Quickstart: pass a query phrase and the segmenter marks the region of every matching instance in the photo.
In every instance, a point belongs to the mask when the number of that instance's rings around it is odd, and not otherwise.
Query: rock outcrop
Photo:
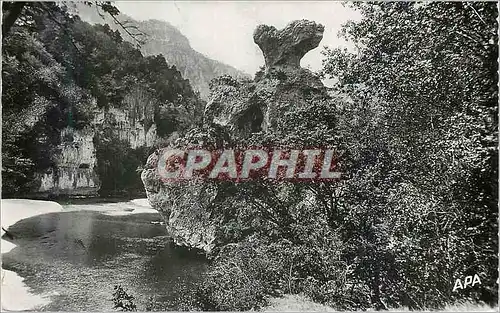
[[[328,93],[318,76],[307,70],[300,67],[300,59],[309,51],[317,46],[322,38],[323,26],[310,21],[300,20],[291,23],[281,31],[266,25],[258,26],[254,34],[255,41],[261,48],[266,60],[266,70],[253,80],[237,80],[228,76],[220,77],[212,82],[210,99],[205,108],[204,117],[207,129],[223,129],[232,137],[239,138],[240,142],[258,132],[271,133],[277,131],[286,131],[280,123],[284,115],[311,102],[329,99]],[[219,213],[224,206],[246,205],[242,197],[237,194],[227,194],[211,181],[163,182],[157,173],[158,155],[154,154],[149,157],[141,176],[151,205],[161,213],[165,220],[168,230],[176,243],[210,252],[218,243],[218,234],[224,219]],[[205,134],[203,129],[199,140],[193,136],[188,139],[180,138],[177,143],[178,147],[203,144],[210,140],[211,134]]]
[[[52,27],[51,20],[67,17],[65,7],[51,18],[39,11],[33,16],[42,23],[49,22],[50,28],[34,28],[14,27],[13,31],[16,35],[5,42],[3,69],[8,79],[4,80],[2,86],[6,95],[3,99],[2,173],[5,183],[1,185],[4,197],[24,197],[37,198],[75,196],[87,197],[97,193],[101,196],[144,196],[144,190],[137,171],[158,140],[168,140],[176,133],[199,123],[199,112],[203,110],[205,104],[193,90],[188,80],[161,55],[146,57],[107,25],[91,25],[76,18],[64,28]],[[189,48],[189,41],[174,28],[154,20],[150,26],[173,48]],[[68,30],[77,38],[82,50],[89,49],[93,51],[92,55],[75,54],[74,45],[65,45],[61,36]],[[97,14],[96,8],[81,4]]]
[[[90,128],[79,130],[75,130],[68,127],[61,131],[61,143],[59,146],[59,152],[53,156],[55,165],[44,172],[38,173],[40,181],[40,186],[37,192],[38,196],[44,194],[54,196],[64,195],[71,196],[96,196],[100,186],[100,181],[96,169],[97,165],[96,152],[93,141],[94,135],[94,130]]]
[[[279,66],[284,66],[296,68],[300,68],[300,61],[306,53],[318,46],[323,36],[324,26],[311,21],[303,20],[298,20],[290,23],[283,30],[277,30],[275,27],[266,25],[259,25],[253,34],[254,42],[259,46],[263,53],[267,69]]]

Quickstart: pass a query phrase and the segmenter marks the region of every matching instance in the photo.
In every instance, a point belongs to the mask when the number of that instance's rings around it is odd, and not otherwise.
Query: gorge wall
[[[258,26],[254,33],[254,42],[262,49],[266,62],[265,71],[258,74],[254,80],[237,80],[227,76],[214,80],[211,87],[211,97],[206,105],[204,115],[205,127],[187,134],[171,146],[182,148],[202,145],[212,142],[238,141],[245,144],[251,144],[246,140],[255,134],[278,134],[290,131],[289,124],[282,123],[289,112],[305,108],[313,102],[330,100],[328,92],[318,76],[308,70],[300,67],[300,59],[309,51],[317,47],[322,38],[324,27],[312,21],[300,20],[291,22],[282,31],[267,25]],[[222,212],[228,208],[235,209],[248,205],[243,194],[245,188],[237,187],[229,193],[214,182],[193,180],[185,182],[166,182],[161,180],[157,171],[159,157],[157,153],[150,156],[141,176],[150,204],[161,213],[166,222],[167,228],[177,244],[199,249],[209,253],[217,246],[225,218]]]
[[[101,180],[99,176],[96,140],[101,135],[107,132],[108,136],[120,141],[124,145],[133,150],[151,147],[160,139],[156,132],[156,124],[153,122],[149,124],[143,122],[147,119],[144,115],[136,116],[128,109],[111,107],[94,111],[92,123],[83,129],[75,129],[71,127],[66,127],[60,131],[60,143],[56,148],[52,158],[55,164],[47,170],[36,173],[36,178],[40,183],[40,187],[34,190],[34,194],[39,197],[60,196],[98,196],[101,185]],[[117,156],[109,155],[110,161]]]
[[[58,196],[62,194],[72,196],[96,196],[100,187],[100,183],[96,168],[97,164],[95,147],[93,143],[94,133],[93,129],[77,130],[73,130],[70,128],[65,128],[61,133],[61,138],[62,142],[57,152],[54,156],[55,166],[50,168],[46,171],[36,173],[36,179],[40,179],[40,187],[35,192],[36,194],[49,196],[50,195]]]
[[[251,76],[231,66],[210,58],[192,48],[187,37],[179,31],[176,27],[165,21],[153,20],[137,21],[130,17],[122,14],[117,17],[122,21],[127,21],[128,25],[132,25],[137,26],[140,31],[146,35],[140,37],[144,42],[140,49],[143,54],[147,56],[152,56],[160,54],[164,56],[169,64],[174,64],[184,78],[188,79],[195,90],[199,92],[202,99],[207,100],[209,96],[209,85],[211,80],[222,75],[228,75],[238,78],[249,78]],[[100,17],[94,9],[83,4],[75,3],[76,11],[82,19],[90,23],[107,23],[114,30],[119,31],[125,40],[135,43],[135,40],[132,38],[108,16]]]

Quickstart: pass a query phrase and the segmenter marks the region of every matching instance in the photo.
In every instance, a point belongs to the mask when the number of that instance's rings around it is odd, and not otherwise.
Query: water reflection
[[[203,257],[174,247],[168,237],[164,226],[151,223],[160,221],[158,214],[137,214],[125,216],[108,216],[96,212],[76,211],[45,214],[20,221],[8,229],[15,237],[16,248],[3,256],[3,267],[17,272],[25,279],[25,283],[36,292],[54,291],[58,294],[52,297],[52,303],[42,309],[47,310],[109,310],[112,306],[110,301],[113,285],[120,284],[136,297],[139,309],[143,310],[147,297],[152,296],[165,302],[165,306],[175,308],[176,303],[190,292],[207,265]]]

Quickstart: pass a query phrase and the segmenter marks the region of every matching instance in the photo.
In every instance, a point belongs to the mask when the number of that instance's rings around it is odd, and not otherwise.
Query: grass
[[[311,312],[338,312],[332,307],[316,303],[302,295],[286,295],[281,298],[273,298],[269,299],[269,305],[261,310],[267,312],[302,312],[306,311]],[[498,312],[498,307],[492,308],[486,304],[464,303],[457,303],[459,304],[445,306],[445,309],[439,312]],[[389,312],[409,312],[408,308],[402,307],[398,309],[390,309]]]
[[[286,295],[281,298],[273,298],[269,299],[269,306],[262,309],[262,311],[271,312],[302,312],[306,311],[311,312],[335,312],[336,310],[331,307],[316,303],[312,301],[306,297],[301,295]]]
[[[450,306],[451,305],[446,306],[446,308],[442,311],[451,312],[498,312],[498,306],[494,308],[491,307],[485,304],[463,303],[461,304],[457,304]]]

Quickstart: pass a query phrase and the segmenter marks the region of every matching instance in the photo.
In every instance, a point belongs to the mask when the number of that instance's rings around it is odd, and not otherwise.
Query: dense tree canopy
[[[341,132],[348,149],[353,155],[351,171],[356,174],[351,183],[355,189],[346,199],[354,208],[358,207],[377,218],[370,222],[386,240],[385,245],[377,245],[374,251],[381,277],[378,283],[386,290],[385,301],[403,304],[420,309],[436,305],[444,299],[496,299],[497,230],[498,172],[498,73],[497,6],[493,3],[400,3],[357,3],[352,5],[362,13],[361,21],[348,23],[343,29],[342,35],[359,48],[356,54],[337,49],[325,51],[324,73],[339,80],[337,88],[351,97],[353,103],[341,109]],[[451,286],[455,279],[481,273],[483,281],[482,287],[453,294]]]
[[[423,310],[443,307],[458,301],[483,301],[493,304],[497,301],[498,229],[497,218],[498,132],[498,65],[497,8],[495,3],[446,3],[383,2],[351,4],[363,16],[360,21],[346,23],[341,34],[356,45],[357,51],[326,49],[323,76],[337,79],[331,102],[312,99],[309,104],[280,116],[281,127],[269,133],[254,133],[244,144],[276,143],[333,146],[343,153],[340,159],[344,180],[334,183],[268,184],[264,182],[250,183],[240,187],[247,205],[242,209],[237,203],[227,209],[229,218],[223,238],[229,243],[218,255],[201,293],[209,309],[249,309],[264,302],[264,294],[304,293],[316,301],[329,304],[338,309],[373,309],[406,308]],[[482,285],[453,292],[455,281],[476,274],[480,276]],[[241,282],[246,279],[252,283],[247,289]]]

